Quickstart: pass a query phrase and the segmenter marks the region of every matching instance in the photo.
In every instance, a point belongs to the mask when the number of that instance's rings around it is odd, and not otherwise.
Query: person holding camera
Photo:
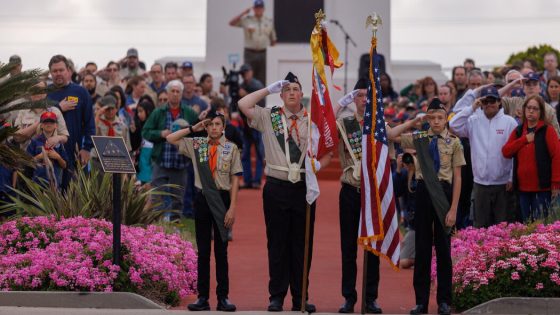
[[[454,133],[461,138],[468,138],[470,142],[472,167],[474,178],[474,227],[486,227],[508,221],[507,192],[512,190],[512,176],[513,164],[512,159],[506,158],[502,155],[501,149],[507,141],[510,134],[518,126],[514,118],[505,114],[497,88],[493,86],[487,86],[480,91],[480,97],[476,99],[469,97],[464,97],[469,103],[458,113],[452,118],[449,124]]]

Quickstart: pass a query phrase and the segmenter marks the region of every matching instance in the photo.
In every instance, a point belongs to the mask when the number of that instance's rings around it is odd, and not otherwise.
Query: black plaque
[[[104,172],[107,173],[136,173],[133,163],[123,138],[122,137],[92,136],[92,139]]]
[[[280,43],[309,43],[311,33],[316,22],[315,21],[314,14],[320,9],[324,10],[324,0],[285,0],[279,1],[274,1],[274,20],[278,41]]]

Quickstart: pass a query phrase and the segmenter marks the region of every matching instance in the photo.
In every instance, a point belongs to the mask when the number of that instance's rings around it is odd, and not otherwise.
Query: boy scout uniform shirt
[[[249,126],[261,132],[262,134],[265,152],[265,158],[267,166],[265,166],[265,174],[280,180],[288,181],[288,171],[283,171],[272,169],[267,164],[289,168],[286,158],[286,155],[279,143],[276,137],[273,128],[271,116],[271,108],[262,108],[255,105],[253,119],[249,121]],[[296,114],[299,138],[299,145],[297,141],[298,137],[295,134],[295,129],[292,136],[302,154],[306,154],[308,131],[308,117],[304,108],[303,108]],[[290,118],[293,114],[285,107],[281,107],[287,124],[286,129],[290,132],[291,119]],[[305,167],[303,162],[301,168]]]
[[[258,50],[265,50],[272,42],[277,40],[273,22],[270,18],[263,16],[259,19],[254,16],[247,16],[239,20],[240,21],[234,26],[242,27],[244,31],[244,47],[249,49]]]
[[[440,168],[437,176],[440,181],[445,181],[449,183],[452,183],[454,167],[466,165],[462,147],[459,138],[449,133],[449,132],[446,128],[440,135],[438,139],[438,149],[440,157]],[[401,147],[404,149],[408,148],[411,149],[415,149],[413,135],[413,134],[401,134]],[[423,179],[421,170],[418,162],[415,158],[416,179]],[[427,135],[432,136],[435,135],[430,128]]]
[[[112,123],[116,138],[117,137],[122,137],[129,152],[132,150],[131,146],[130,137],[127,125],[116,115]],[[96,122],[96,136],[108,136],[109,131],[109,127],[102,122]],[[91,154],[93,158],[98,158],[97,150],[93,147]],[[105,120],[105,118],[102,114],[101,118]]]
[[[218,147],[216,151],[217,157],[217,163],[213,178],[218,190],[230,190],[232,186],[230,177],[242,173],[242,169],[239,150],[233,142],[226,141],[225,137],[223,135],[219,140]],[[193,138],[184,137],[178,144],[178,152],[190,158],[194,162],[195,185],[198,189],[202,189],[198,168],[198,161],[195,157],[195,153],[193,143]],[[231,150],[224,152],[224,146],[227,142],[230,147],[231,145]]]

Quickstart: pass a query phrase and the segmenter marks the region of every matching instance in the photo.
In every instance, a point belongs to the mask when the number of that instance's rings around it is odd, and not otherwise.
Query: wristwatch
[[[190,133],[194,133],[194,131],[192,125],[189,125],[189,128],[188,126]]]

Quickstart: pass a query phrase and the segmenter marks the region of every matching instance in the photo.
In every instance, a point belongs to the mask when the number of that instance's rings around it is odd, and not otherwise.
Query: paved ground
[[[239,203],[237,207],[237,217],[233,235],[234,239],[229,248],[230,276],[230,299],[242,311],[266,310],[268,303],[268,275],[266,241],[262,204],[261,190],[242,190],[239,195]],[[316,304],[318,312],[336,313],[343,301],[340,291],[341,275],[340,238],[338,220],[338,194],[341,184],[337,181],[320,181],[321,195],[318,200],[316,217],[314,251],[310,277],[310,302]],[[412,282],[412,270],[393,271],[387,262],[382,261],[381,272],[380,292],[378,301],[385,314],[406,314],[415,303]],[[359,259],[358,293],[360,296],[361,280],[361,269],[362,256],[360,252]],[[213,295],[216,284],[212,283],[210,305],[214,310],[216,301]],[[179,309],[186,309],[186,304],[195,300],[194,296],[183,300]],[[437,306],[432,295],[430,311],[435,314]],[[287,296],[285,302],[284,309],[291,309],[291,298]],[[212,282],[214,282],[214,267],[212,267]],[[355,310],[359,312],[358,305]]]

